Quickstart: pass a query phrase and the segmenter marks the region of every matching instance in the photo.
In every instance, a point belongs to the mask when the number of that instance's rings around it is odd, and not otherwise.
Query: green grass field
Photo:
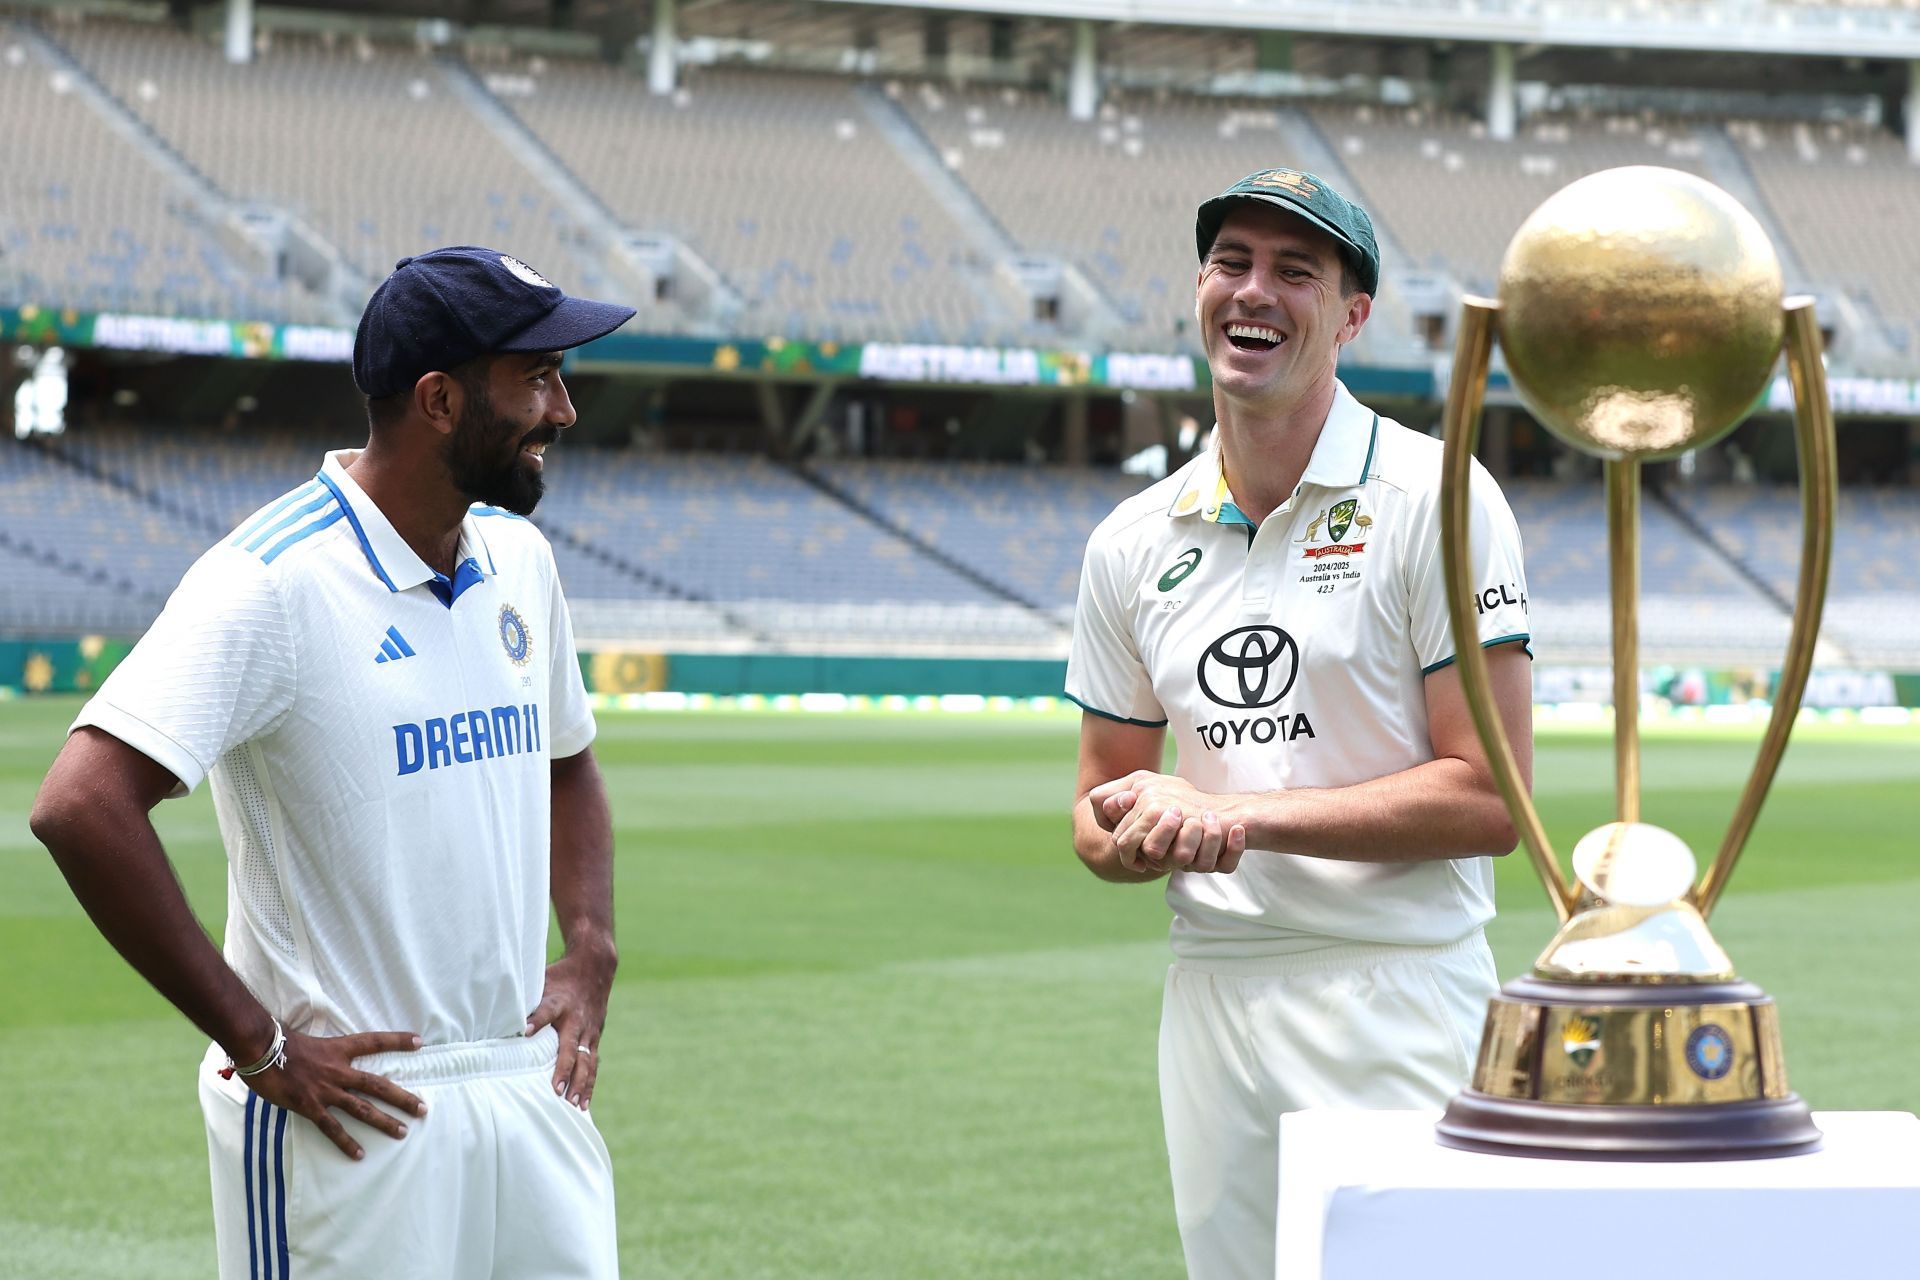
[[[1158,890],[1100,885],[1078,867],[1065,837],[1077,718],[1043,714],[711,714],[604,714],[598,748],[615,803],[621,967],[594,1110],[617,1164],[624,1273],[653,1278],[1177,1277],[1181,1271],[1157,1115],[1154,1044],[1167,918]],[[97,938],[25,825],[31,797],[76,702],[0,702],[0,1276],[198,1278],[213,1274],[206,1159],[193,1077],[204,1042]],[[1819,1109],[1906,1109],[1920,1105],[1915,929],[1920,923],[1920,731],[1821,724],[1801,731],[1714,928],[1743,971],[1779,999],[1795,1087]],[[1679,831],[1704,857],[1716,846],[1756,747],[1753,731],[1648,729],[1646,818]],[[1540,734],[1536,792],[1562,855],[1577,835],[1611,816],[1611,745],[1597,733],[1554,730]],[[192,898],[217,936],[224,910],[224,862],[205,789],[160,809],[159,823]],[[1502,915],[1493,932],[1503,974],[1522,972],[1552,930],[1546,902],[1522,854],[1500,864]]]

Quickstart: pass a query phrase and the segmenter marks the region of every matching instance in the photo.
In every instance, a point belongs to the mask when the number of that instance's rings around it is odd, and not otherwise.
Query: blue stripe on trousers
[[[265,1280],[273,1280],[270,1193],[268,1181],[268,1133],[272,1105],[262,1100],[258,1106],[259,1132],[255,1142],[258,1167],[258,1206],[260,1218],[260,1253],[262,1270]]]
[[[258,1097],[249,1091],[245,1107],[245,1130],[243,1142],[243,1173],[246,1193],[250,1280],[258,1280],[258,1260],[255,1227],[255,1208],[252,1149],[253,1145],[254,1115]]]
[[[284,1167],[284,1150],[288,1113],[283,1109],[277,1109],[274,1144],[276,1221],[277,1225],[279,1280],[290,1280],[290,1248],[287,1231]]]

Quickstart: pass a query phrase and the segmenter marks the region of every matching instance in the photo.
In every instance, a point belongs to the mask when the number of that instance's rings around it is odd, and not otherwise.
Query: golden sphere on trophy
[[[1505,253],[1498,280],[1498,337],[1516,394],[1546,428],[1574,448],[1609,459],[1658,459],[1710,444],[1745,417],[1769,382],[1783,340],[1783,277],[1777,254],[1758,220],[1726,192],[1697,176],[1662,167],[1630,166],[1589,175],[1555,193],[1522,224]]]

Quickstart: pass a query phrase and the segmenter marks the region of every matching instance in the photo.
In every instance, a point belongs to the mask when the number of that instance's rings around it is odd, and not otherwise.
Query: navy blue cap
[[[570,297],[519,259],[492,249],[462,244],[398,260],[392,274],[374,291],[359,321],[353,355],[353,379],[362,393],[375,400],[410,389],[425,373],[448,370],[477,357],[498,352],[534,352],[567,350],[612,332],[636,314],[633,307]]]

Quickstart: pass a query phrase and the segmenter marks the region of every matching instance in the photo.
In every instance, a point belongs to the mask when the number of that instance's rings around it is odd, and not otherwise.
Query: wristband
[[[271,1043],[263,1056],[255,1062],[246,1066],[238,1066],[229,1055],[226,1068],[220,1072],[223,1078],[230,1078],[236,1075],[244,1079],[258,1075],[272,1068],[284,1065],[286,1058],[286,1038],[281,1022],[273,1018],[274,1033]]]

